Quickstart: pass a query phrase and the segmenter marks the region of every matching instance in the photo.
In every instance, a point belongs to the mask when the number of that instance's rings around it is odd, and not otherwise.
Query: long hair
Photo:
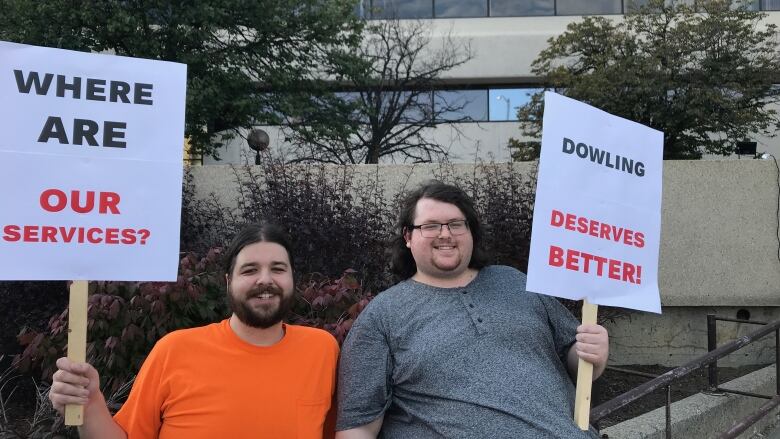
[[[432,180],[423,184],[417,189],[406,196],[402,202],[401,209],[395,228],[397,235],[391,242],[391,271],[401,279],[407,279],[415,274],[417,270],[416,264],[410,250],[406,245],[404,234],[413,224],[416,213],[416,203],[423,198],[427,198],[455,205],[464,214],[473,239],[473,249],[471,259],[468,266],[475,269],[479,269],[485,266],[487,258],[482,247],[483,234],[480,222],[472,200],[461,188],[438,181]]]
[[[231,278],[237,256],[242,249],[249,245],[260,242],[266,242],[280,244],[286,251],[290,261],[290,268],[294,274],[294,257],[290,243],[286,235],[281,228],[273,224],[266,222],[261,223],[251,223],[244,226],[235,236],[224,254],[223,265],[226,275]]]

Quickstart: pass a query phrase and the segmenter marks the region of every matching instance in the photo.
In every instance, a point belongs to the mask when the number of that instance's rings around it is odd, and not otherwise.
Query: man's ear
[[[405,241],[407,249],[411,247],[410,241],[411,239],[411,233],[410,233],[408,228],[404,227],[403,230],[403,237]]]
[[[230,277],[228,273],[225,273],[225,277],[226,285],[228,288],[230,284]]]

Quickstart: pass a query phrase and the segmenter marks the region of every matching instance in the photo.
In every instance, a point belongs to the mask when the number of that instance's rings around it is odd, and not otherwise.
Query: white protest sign
[[[542,142],[529,261],[527,289],[538,293],[577,300],[584,299],[593,304],[615,306],[660,313],[661,309],[657,279],[660,235],[663,133],[631,121],[614,116],[585,104],[551,92],[545,92]]]
[[[94,54],[0,42],[0,133],[0,247],[0,280],[56,280],[60,279],[164,281],[177,279],[179,245],[186,81],[186,66],[181,64],[99,54]]]

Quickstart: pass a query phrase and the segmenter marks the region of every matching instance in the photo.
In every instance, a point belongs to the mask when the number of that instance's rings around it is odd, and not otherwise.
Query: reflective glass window
[[[761,0],[761,9],[764,10],[780,10],[780,0]]]
[[[557,0],[557,15],[588,15],[611,14],[618,14],[622,13],[622,4],[621,0],[589,0],[585,1],[579,0]]]
[[[373,18],[381,19],[388,18],[408,19],[419,18],[432,18],[433,10],[433,4],[432,0],[372,0],[372,6],[371,10]]]
[[[434,93],[434,107],[437,113],[437,119],[447,121],[484,121],[488,120],[488,113],[487,90],[441,90]]]
[[[533,94],[542,90],[537,88],[513,88],[499,89],[490,89],[488,98],[489,106],[489,121],[501,121],[518,120],[517,113],[518,109],[529,102]]]
[[[555,14],[554,0],[490,0],[490,16],[546,16]]]
[[[487,16],[487,0],[435,0],[435,16],[443,18],[472,17],[482,17]]]

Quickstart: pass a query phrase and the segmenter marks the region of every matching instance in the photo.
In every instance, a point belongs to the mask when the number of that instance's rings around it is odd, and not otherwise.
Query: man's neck
[[[435,287],[442,288],[456,288],[466,286],[476,277],[478,270],[470,268],[456,276],[450,277],[434,276],[417,271],[412,278],[413,279],[418,282]]]
[[[268,328],[257,328],[249,326],[244,323],[234,314],[229,319],[230,327],[239,338],[248,343],[257,346],[271,346],[279,342],[285,335],[284,327],[281,321],[274,325]]]

